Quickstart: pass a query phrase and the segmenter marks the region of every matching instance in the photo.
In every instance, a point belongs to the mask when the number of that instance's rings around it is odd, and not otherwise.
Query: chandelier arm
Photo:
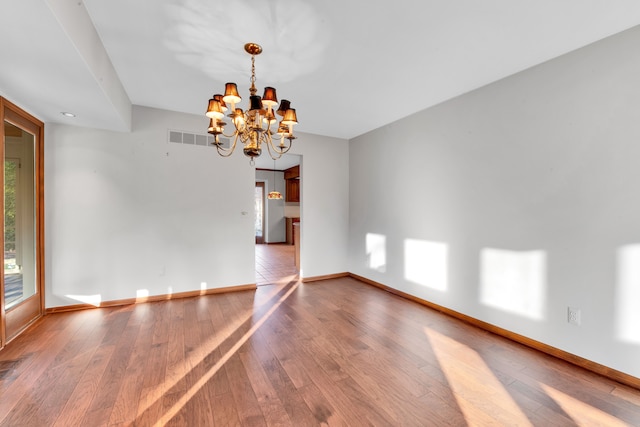
[[[220,146],[221,145],[216,145],[217,150],[219,155],[223,157],[229,157],[234,151],[236,146],[237,140],[237,136],[236,134],[236,139],[235,137],[232,145],[231,145],[229,149],[226,149]]]
[[[269,143],[271,140],[271,134],[267,131],[269,130],[261,130],[260,135],[260,139],[262,143]]]
[[[267,142],[266,147],[267,145],[267,150],[270,156],[273,160],[277,160],[281,158],[284,153],[278,153],[276,150],[275,154],[277,155],[274,155],[274,153],[272,150],[271,144]]]
[[[233,153],[233,151],[231,150],[227,150],[218,146],[217,145],[217,150],[219,155],[222,157],[230,157]]]
[[[273,152],[277,154],[278,152],[275,147],[272,139],[268,139],[270,140],[265,141],[265,145],[267,145],[267,148],[270,153],[273,151]]]
[[[278,147],[275,148],[276,152],[277,152],[281,155],[282,155],[286,153],[291,149],[291,145],[290,145],[285,148],[281,149]]]
[[[287,138],[289,142],[288,143],[288,144],[282,147],[278,146],[280,145],[275,145],[275,144],[271,138],[268,145],[269,150],[273,149],[273,151],[277,153],[281,156],[286,153],[291,149],[292,145],[292,139]]]
[[[272,124],[271,120],[270,122],[269,120],[267,123],[266,131],[264,131],[270,135],[272,134],[271,128]]]
[[[240,133],[245,132],[247,128],[247,123],[248,119],[246,116],[243,118],[244,122],[243,125],[240,127],[238,127],[236,122],[234,120],[233,123],[235,129],[234,133]]]
[[[242,144],[246,144],[247,142],[250,138],[250,133],[248,132],[243,132],[241,133],[237,133],[236,135],[236,139],[239,138]]]
[[[235,135],[237,138],[237,132],[232,133],[228,135],[223,132],[222,131],[221,135],[227,138],[233,138]]]

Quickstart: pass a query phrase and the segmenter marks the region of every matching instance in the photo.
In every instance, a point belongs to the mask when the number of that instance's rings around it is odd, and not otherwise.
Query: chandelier
[[[293,125],[298,123],[295,109],[290,108],[290,101],[283,99],[275,111],[274,109],[278,103],[276,95],[276,89],[272,87],[265,87],[263,97],[258,96],[255,84],[255,56],[262,52],[262,47],[254,43],[248,43],[244,45],[245,51],[251,55],[251,84],[248,110],[244,111],[236,106],[242,99],[238,93],[236,83],[226,83],[224,95],[216,94],[209,100],[206,115],[210,120],[208,132],[214,136],[213,144],[221,156],[226,157],[230,156],[235,150],[238,140],[244,145],[243,151],[246,156],[250,157],[250,164],[255,165],[254,159],[261,155],[264,144],[272,159],[276,160],[289,150],[295,137],[293,133]],[[230,109],[229,117],[234,126],[234,132],[228,135],[224,133],[224,126],[228,124],[223,121],[225,113]],[[233,138],[233,142],[229,148],[224,147],[219,138],[220,134],[228,138]],[[274,138],[272,127],[277,121],[276,114],[283,118],[274,128],[279,138]]]
[[[267,198],[270,200],[282,199],[282,194],[278,191],[276,189],[276,161],[274,158],[274,164],[273,173],[274,177],[273,184],[273,191],[269,192]]]

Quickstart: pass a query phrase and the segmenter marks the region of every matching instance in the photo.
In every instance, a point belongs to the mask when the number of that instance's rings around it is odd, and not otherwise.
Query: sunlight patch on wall
[[[517,251],[488,248],[484,248],[481,252],[480,300],[483,304],[512,313],[538,320],[544,317],[546,290],[546,252],[541,250],[531,251]]]
[[[90,295],[78,295],[68,294],[64,296],[66,297],[83,303],[92,305],[96,307],[99,307],[101,303],[101,296],[100,294]]]
[[[617,317],[616,321],[617,325],[617,337],[621,340],[634,343],[640,343],[640,244],[635,244],[622,247],[618,249],[617,260],[618,264],[617,281],[616,309]]]
[[[458,405],[469,425],[507,425],[530,426],[531,423],[496,375],[479,354],[470,347],[430,328],[424,328],[425,333],[437,359],[438,363],[448,382]]]
[[[367,265],[370,269],[380,272],[386,272],[386,236],[372,233],[367,233],[366,238],[366,243]]]
[[[448,284],[448,245],[445,243],[411,239],[405,239],[404,244],[404,275],[405,279],[414,283],[437,290],[446,291]]]
[[[573,421],[576,425],[607,426],[612,427],[621,426],[628,426],[628,424],[615,417],[576,398],[566,394],[556,389],[541,383],[540,385],[547,395],[552,398]]]
[[[149,296],[149,290],[147,289],[140,289],[136,290],[136,302],[144,302],[148,300]]]

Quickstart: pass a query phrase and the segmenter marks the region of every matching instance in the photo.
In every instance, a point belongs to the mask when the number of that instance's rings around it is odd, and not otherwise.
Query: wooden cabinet
[[[298,222],[293,224],[294,244],[295,246],[294,250],[295,254],[295,265],[298,270],[300,270],[300,223]]]
[[[300,175],[299,170],[299,165],[297,165],[285,170],[284,173],[284,179],[287,180],[299,178]]]
[[[301,218],[286,218],[286,243],[290,245],[294,245],[294,233],[293,224],[298,223],[299,223],[300,219]]]
[[[299,179],[286,179],[286,189],[285,202],[300,202],[300,184]]]
[[[285,202],[300,202],[300,183],[299,179],[300,175],[300,166],[299,165],[286,169],[284,172],[284,177],[286,184],[286,189]]]

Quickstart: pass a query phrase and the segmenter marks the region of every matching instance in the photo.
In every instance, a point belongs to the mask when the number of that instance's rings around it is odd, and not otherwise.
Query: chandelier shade
[[[217,94],[213,96],[213,99],[218,101],[220,104],[221,108],[223,112],[226,112],[228,109],[225,102],[224,103],[223,97],[221,94]]]
[[[206,116],[212,119],[220,119],[224,118],[224,112],[221,104],[219,100],[213,98],[209,100],[209,104]]]
[[[241,102],[242,98],[239,96],[236,83],[226,83],[224,97],[221,99],[225,102],[233,104]]]
[[[285,125],[290,125],[297,124],[297,118],[295,109],[288,109],[285,114],[282,123]]]
[[[235,150],[238,140],[244,145],[243,150],[244,154],[250,158],[250,164],[255,165],[254,159],[262,154],[262,146],[265,145],[272,159],[276,160],[290,150],[294,139],[293,126],[298,123],[295,109],[292,109],[290,101],[282,99],[279,106],[275,87],[266,86],[262,97],[258,95],[255,85],[255,56],[261,53],[263,49],[256,43],[247,43],[244,47],[246,52],[251,55],[251,83],[248,109],[244,111],[236,107],[242,100],[238,92],[236,83],[226,83],[224,95],[218,94],[212,96],[209,100],[207,110],[205,114],[210,119],[208,133],[214,135],[213,145],[215,145],[219,154],[224,157],[230,156]],[[227,123],[223,121],[225,113],[230,110],[228,116],[233,124],[235,130],[230,134],[225,134],[225,127]],[[234,140],[229,148],[224,148],[219,138],[220,135]],[[282,117],[279,124],[275,114]],[[277,135],[279,142],[274,141],[273,135]]]
[[[289,109],[290,109],[290,101],[283,99],[280,103],[280,105],[277,110],[276,113],[281,116],[284,116],[286,111]]]
[[[255,112],[261,113],[264,111],[263,108],[262,101],[260,97],[261,96],[253,95],[251,96],[250,97],[250,112],[257,113]]]
[[[272,87],[265,87],[264,93],[262,99],[262,103],[269,106],[273,107],[274,106],[278,103],[276,95],[276,89]]]

